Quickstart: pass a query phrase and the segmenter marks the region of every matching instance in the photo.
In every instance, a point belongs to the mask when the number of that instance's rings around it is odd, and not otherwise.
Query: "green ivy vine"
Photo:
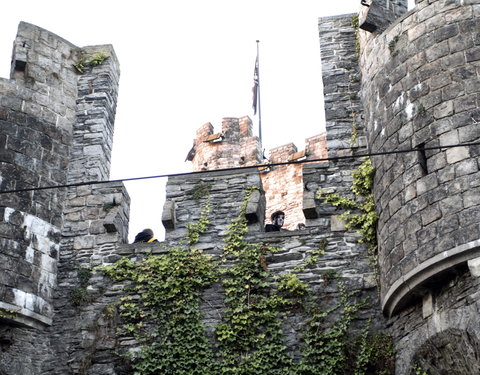
[[[109,56],[101,52],[97,54],[89,57],[82,57],[77,63],[73,64],[74,68],[80,73],[82,74],[86,72],[89,68],[103,64],[104,62]]]
[[[206,203],[200,214],[200,217],[198,221],[191,223],[187,223],[186,227],[187,229],[187,242],[190,246],[198,242],[201,234],[205,232],[210,224],[209,215],[211,211],[211,202],[209,197]]]
[[[204,197],[209,195],[212,187],[212,185],[208,183],[197,183],[192,190],[192,194],[193,198],[197,203]]]
[[[226,256],[229,260],[228,265],[222,269],[222,284],[225,290],[225,300],[226,308],[224,312],[223,320],[217,327],[215,332],[219,342],[220,374],[236,375],[261,374],[283,375],[291,366],[292,360],[287,354],[282,334],[279,310],[285,304],[286,300],[280,296],[272,293],[272,285],[268,278],[269,274],[264,258],[266,253],[277,250],[260,244],[249,244],[244,237],[248,230],[245,212],[251,193],[259,188],[255,186],[247,189],[239,214],[231,223],[228,228],[224,250]]]
[[[351,24],[352,27],[355,31],[355,50],[356,56],[359,56],[360,54],[360,49],[359,30],[359,15],[357,14],[352,15]]]
[[[91,294],[87,289],[88,284],[90,279],[92,275],[92,270],[84,267],[77,268],[77,277],[79,281],[79,286],[73,289],[70,293],[70,298],[75,306],[81,306],[86,305],[92,302],[94,298]]]
[[[428,373],[424,370],[423,369],[420,365],[416,364],[412,366],[412,375],[428,375]]]
[[[375,208],[372,191],[373,187],[373,179],[375,170],[370,158],[366,158],[364,162],[352,173],[353,179],[351,190],[357,199],[352,199],[341,195],[337,193],[329,192],[325,190],[319,190],[316,195],[316,199],[322,199],[336,207],[347,209],[340,217],[345,223],[347,229],[356,228],[361,237],[359,242],[368,244],[370,263],[375,272],[377,272],[377,241],[376,226],[378,218]]]
[[[17,312],[13,311],[14,310],[4,309],[0,308],[0,319],[13,319],[17,317]]]
[[[127,286],[129,293],[114,304],[122,321],[117,331],[120,337],[136,339],[138,346],[125,354],[135,375],[167,374],[172,375],[296,375],[393,374],[392,369],[387,359],[395,355],[386,351],[388,337],[371,335],[369,324],[354,338],[350,333],[351,324],[357,317],[357,312],[365,306],[366,300],[360,299],[355,291],[348,291],[345,285],[336,274],[330,275],[330,282],[337,281],[338,301],[333,307],[321,308],[321,301],[325,296],[320,292],[313,292],[300,276],[300,272],[313,265],[323,256],[328,245],[326,238],[320,239],[318,248],[307,257],[303,266],[296,267],[293,271],[276,275],[268,269],[267,256],[279,250],[261,243],[250,243],[245,239],[248,228],[245,214],[249,198],[258,187],[247,188],[238,216],[232,219],[225,236],[223,257],[214,258],[190,246],[199,240],[196,235],[191,237],[194,241],[187,241],[189,246],[166,249],[166,253],[134,261],[124,258],[112,265],[99,268],[110,278]],[[200,310],[200,301],[203,291],[219,281],[224,288],[224,306],[213,332],[214,343],[207,337]],[[294,359],[284,342],[283,323],[289,313],[302,314],[305,318],[300,359]],[[210,200],[206,201],[199,222],[209,214]]]
[[[202,290],[212,284],[217,278],[214,263],[210,257],[195,249],[171,248],[164,256],[152,256],[135,263],[125,258],[110,266],[103,267],[103,271],[114,281],[129,281],[133,283],[130,296],[120,300],[118,310],[123,323],[119,330],[120,336],[133,336],[141,346],[139,351],[127,354],[136,375],[163,374],[189,375],[194,374],[211,374],[214,366],[213,353],[204,332],[204,328],[200,321],[199,298]]]

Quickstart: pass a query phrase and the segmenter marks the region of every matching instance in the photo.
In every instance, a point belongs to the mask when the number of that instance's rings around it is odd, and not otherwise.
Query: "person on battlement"
[[[158,242],[158,240],[154,238],[154,234],[152,230],[147,228],[142,231],[135,236],[134,243],[144,242],[147,243]]]
[[[271,220],[272,224],[267,224],[265,227],[265,232],[273,232],[280,231],[284,223],[285,219],[285,213],[282,211],[275,211],[271,216]]]

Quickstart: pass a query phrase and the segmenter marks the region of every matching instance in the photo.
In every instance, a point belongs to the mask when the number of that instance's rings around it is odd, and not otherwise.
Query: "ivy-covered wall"
[[[77,282],[70,292],[70,299],[63,308],[78,312],[63,323],[76,327],[69,334],[68,347],[53,361],[59,363],[44,373],[58,373],[165,374],[393,374],[394,351],[380,311],[374,273],[369,262],[368,245],[360,243],[362,236],[354,229],[332,231],[330,226],[312,225],[303,230],[265,233],[254,214],[263,201],[263,193],[258,174],[253,168],[250,173],[210,173],[187,179],[182,177],[170,178],[167,187],[167,206],[174,207],[177,229],[171,229],[164,243],[123,245],[116,248],[113,252],[92,258],[92,267],[77,269]],[[321,197],[314,200],[319,205],[331,205]],[[338,214],[344,209],[332,207],[331,212]],[[326,171],[323,164],[317,172]]]

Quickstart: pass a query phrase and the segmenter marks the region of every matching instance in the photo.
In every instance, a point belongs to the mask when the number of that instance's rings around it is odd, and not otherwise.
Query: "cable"
[[[473,146],[479,146],[480,142],[430,147],[413,148],[401,150],[380,152],[368,153],[354,155],[330,157],[324,158],[285,162],[260,164],[252,166],[227,168],[210,170],[158,175],[101,181],[92,181],[60,185],[28,188],[0,191],[0,195],[7,194],[52,189],[56,189],[74,187],[89,185],[113,183],[162,178],[171,177],[176,177],[190,175],[195,175],[216,172],[223,172],[241,170],[264,168],[295,164],[303,164],[319,162],[331,161],[369,157],[380,156],[422,151],[448,149],[449,148]]]

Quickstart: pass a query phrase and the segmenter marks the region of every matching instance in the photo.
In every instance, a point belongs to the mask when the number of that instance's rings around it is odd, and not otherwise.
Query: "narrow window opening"
[[[427,159],[425,151],[425,145],[423,142],[416,147],[418,151],[417,153],[418,157],[418,161],[421,168],[422,173],[422,177],[423,176],[427,175],[429,172],[428,173]]]
[[[15,60],[14,66],[14,70],[17,71],[21,71],[21,72],[25,71],[26,67],[26,61],[19,60]]]

